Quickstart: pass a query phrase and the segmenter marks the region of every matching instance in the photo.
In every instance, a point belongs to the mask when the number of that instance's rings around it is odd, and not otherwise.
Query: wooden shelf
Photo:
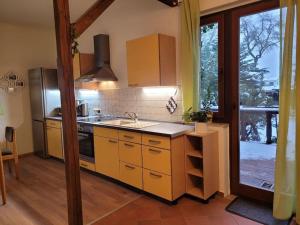
[[[200,158],[203,158],[203,156],[202,152],[194,150],[189,150],[186,154],[189,156]]]
[[[194,187],[192,188],[188,190],[187,189],[187,193],[191,195],[202,199],[204,198],[204,194],[203,189],[196,187]]]
[[[186,157],[185,161],[186,165],[185,167],[186,171],[186,192],[193,196],[201,199],[206,200],[216,192],[218,191],[218,178],[219,180],[218,171],[218,133],[215,131],[206,131],[208,132],[197,133],[193,132],[186,135],[185,141],[185,147]]]
[[[203,132],[192,132],[185,135],[189,136],[200,137],[205,137],[217,132],[218,131],[207,130],[209,131]]]
[[[192,169],[190,169],[186,172],[190,175],[196,176],[202,178],[203,178],[203,171],[199,170],[201,169],[194,168]]]

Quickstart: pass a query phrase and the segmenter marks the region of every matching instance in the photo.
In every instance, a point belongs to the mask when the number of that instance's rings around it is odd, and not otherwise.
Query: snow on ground
[[[264,144],[256,142],[242,142],[241,140],[240,145],[240,160],[245,159],[260,160],[264,160],[275,159],[276,155],[276,144]]]

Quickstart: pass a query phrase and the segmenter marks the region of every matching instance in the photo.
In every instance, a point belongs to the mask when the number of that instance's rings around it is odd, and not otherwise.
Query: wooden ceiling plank
[[[74,24],[73,25],[74,30],[75,34],[75,38],[77,38],[95,21],[111,4],[116,0],[99,0],[93,4]]]
[[[53,0],[55,23],[57,51],[58,80],[60,89],[61,97],[63,131],[65,166],[66,184],[67,188],[68,220],[69,225],[83,225],[82,212],[81,189],[80,182],[79,151],[77,133],[77,129],[75,105],[74,84],[73,76],[71,44],[71,30],[68,0]]]
[[[177,0],[157,0],[171,7],[174,7],[179,5],[179,1]]]

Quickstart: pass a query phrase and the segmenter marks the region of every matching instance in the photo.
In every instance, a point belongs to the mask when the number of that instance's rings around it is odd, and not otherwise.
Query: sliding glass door
[[[279,55],[280,49],[279,45],[280,37],[279,26],[280,14],[279,9],[276,9],[241,17],[239,23],[240,34],[239,49],[239,108],[240,158],[240,183],[265,190],[273,191],[274,183],[274,170],[276,151],[278,120],[279,90]]]
[[[274,185],[274,171],[278,126],[279,85],[280,45],[280,12],[277,1],[265,1],[237,9],[232,12],[232,51],[233,61],[231,67],[235,87],[232,90],[233,101],[232,113],[233,117],[231,123],[233,129],[232,136],[232,181],[233,190],[238,194],[264,201],[271,202]]]

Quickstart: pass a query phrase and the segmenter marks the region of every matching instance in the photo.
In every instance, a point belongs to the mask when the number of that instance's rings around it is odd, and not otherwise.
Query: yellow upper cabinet
[[[73,68],[74,80],[75,80],[81,77],[80,76],[85,74],[91,71],[94,67],[94,54],[76,53],[73,58]]]
[[[138,86],[142,87],[145,86],[172,86],[176,85],[176,44],[175,38],[170,36],[159,34],[154,34],[149,36],[144,37],[133,40],[127,41],[127,57],[128,79],[128,85],[133,87]]]

